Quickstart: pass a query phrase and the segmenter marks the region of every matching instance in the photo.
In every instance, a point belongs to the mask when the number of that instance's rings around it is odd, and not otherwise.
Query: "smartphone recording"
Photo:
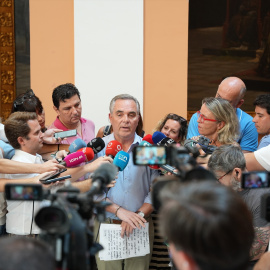
[[[252,172],[243,173],[242,180],[242,188],[269,188],[269,173],[265,171],[256,171]]]
[[[153,146],[138,146],[134,147],[133,152],[133,161],[135,165],[162,165],[166,164],[167,152],[167,147],[163,146],[151,145]]]
[[[6,199],[9,200],[21,200],[25,201],[30,200],[41,200],[43,199],[43,195],[42,186],[39,184],[6,184],[5,187],[5,191]]]
[[[55,138],[59,138],[64,139],[62,138],[72,137],[77,135],[77,130],[75,129],[71,130],[69,130],[55,133],[54,136]]]

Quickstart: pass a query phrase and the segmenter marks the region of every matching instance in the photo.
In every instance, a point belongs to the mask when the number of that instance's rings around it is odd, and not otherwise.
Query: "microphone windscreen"
[[[152,135],[150,134],[148,134],[144,136],[142,140],[145,141],[149,142],[150,144],[154,144],[153,140],[152,139]]]
[[[98,137],[93,139],[87,144],[87,148],[88,147],[92,148],[95,154],[99,153],[105,146],[105,143],[102,138]]]
[[[147,141],[144,141],[144,140],[140,142],[139,145],[142,146],[151,146],[152,144]]]
[[[107,156],[111,156],[115,157],[115,156],[118,152],[122,150],[122,147],[121,143],[115,140],[111,141],[110,141],[107,146],[106,149],[105,153]]]
[[[159,143],[163,138],[167,138],[166,137],[162,132],[156,131],[155,133],[154,131],[154,135],[153,133],[152,139],[154,143],[155,144]]]
[[[68,155],[64,158],[65,164],[66,162],[66,167],[73,167],[78,165],[84,162],[85,162],[86,158],[84,153],[82,152],[74,152],[76,153],[72,153]]]
[[[111,181],[115,179],[117,175],[117,168],[113,165],[109,163],[105,163],[103,164],[97,168],[92,177],[92,182],[94,182],[98,180],[102,181],[103,184],[108,185]]]
[[[169,146],[170,145],[176,143],[174,140],[168,137],[166,137],[162,139],[158,144],[159,145]]]
[[[113,161],[113,164],[119,168],[119,171],[123,171],[127,165],[129,161],[129,154],[123,151],[119,151],[116,155]]]
[[[85,147],[78,150],[79,151],[80,151],[84,153],[86,158],[86,162],[88,162],[92,160],[93,160],[95,154],[92,148],[88,147]]]
[[[76,152],[77,151],[81,148],[86,147],[86,144],[82,139],[78,138],[72,142],[69,147],[69,152],[72,153]]]

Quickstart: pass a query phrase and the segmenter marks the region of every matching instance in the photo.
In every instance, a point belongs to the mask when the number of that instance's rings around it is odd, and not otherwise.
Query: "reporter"
[[[197,112],[198,116],[198,129],[200,134],[210,139],[210,145],[219,146],[225,144],[237,144],[236,142],[239,136],[239,123],[237,117],[233,108],[230,103],[226,100],[219,98],[210,97],[203,99],[201,109]],[[191,139],[198,140],[200,136],[196,136]]]
[[[176,142],[180,143],[184,141],[186,137],[187,131],[187,120],[184,118],[176,114],[170,113],[169,113],[161,120],[159,122],[154,131],[159,131],[163,133],[163,134],[172,139]]]

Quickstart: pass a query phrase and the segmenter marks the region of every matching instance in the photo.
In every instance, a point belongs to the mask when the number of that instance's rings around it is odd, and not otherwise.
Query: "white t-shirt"
[[[7,208],[8,212],[6,216],[6,231],[9,233],[18,235],[39,234],[41,229],[37,226],[34,221],[34,217],[40,208],[40,202],[34,201],[13,201],[7,200]],[[15,154],[12,159],[13,160],[33,164],[42,164],[43,162],[42,157],[37,154],[35,156],[23,151],[19,150],[15,150]],[[5,178],[14,179],[22,179],[34,177],[39,174],[7,174]]]
[[[0,139],[4,141],[4,142],[8,142],[8,138],[7,140],[4,129],[4,126],[1,122],[0,124]]]
[[[270,171],[270,145],[267,146],[262,148],[254,152],[255,157],[256,159],[265,170]]]

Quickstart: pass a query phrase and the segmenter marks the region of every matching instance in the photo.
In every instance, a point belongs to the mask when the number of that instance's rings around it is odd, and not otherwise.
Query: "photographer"
[[[261,218],[261,198],[263,194],[269,194],[270,190],[269,188],[253,189],[241,189],[241,182],[242,174],[246,169],[246,164],[244,156],[240,148],[236,146],[230,145],[223,145],[215,150],[211,156],[209,160],[208,166],[210,171],[214,173],[219,183],[226,186],[230,187],[240,195],[246,203],[250,210],[253,216],[253,221],[255,232],[255,238],[250,251],[250,265],[254,265],[261,256],[266,250],[267,246],[269,242],[270,230],[270,224],[265,220]]]
[[[254,234],[251,215],[246,205],[237,194],[226,187],[219,185],[212,181],[196,182],[185,183],[175,182],[165,188],[160,193],[163,206],[161,210],[161,230],[163,234],[168,240],[169,248],[174,262],[178,270],[246,270],[249,256],[249,252],[253,239]]]

